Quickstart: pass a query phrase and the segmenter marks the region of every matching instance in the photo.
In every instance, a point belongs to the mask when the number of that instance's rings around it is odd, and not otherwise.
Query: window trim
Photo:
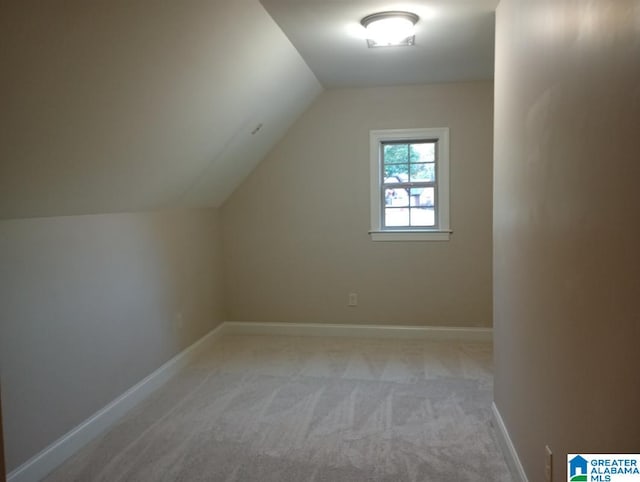
[[[371,229],[369,233],[373,241],[449,241],[451,232],[450,227],[450,183],[449,160],[449,127],[441,128],[391,129],[370,130],[370,197]],[[437,140],[436,147],[436,221],[437,227],[433,228],[418,227],[414,228],[383,228],[382,221],[382,193],[381,188],[384,181],[382,171],[382,142],[397,141],[410,141],[431,140]]]

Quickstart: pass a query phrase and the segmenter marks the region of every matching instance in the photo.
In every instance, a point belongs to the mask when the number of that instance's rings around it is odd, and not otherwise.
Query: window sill
[[[416,230],[405,231],[399,230],[389,230],[385,231],[370,231],[369,233],[372,241],[449,241],[452,231],[448,230],[424,230],[420,231]]]

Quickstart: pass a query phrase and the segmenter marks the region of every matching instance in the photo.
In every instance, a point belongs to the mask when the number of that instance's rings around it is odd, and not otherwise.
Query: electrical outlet
[[[349,293],[348,298],[348,306],[357,306],[358,304],[358,297],[357,293]]]
[[[552,461],[552,453],[551,449],[548,444],[545,447],[545,478],[546,482],[552,482],[552,474],[553,476],[552,470],[553,466]]]

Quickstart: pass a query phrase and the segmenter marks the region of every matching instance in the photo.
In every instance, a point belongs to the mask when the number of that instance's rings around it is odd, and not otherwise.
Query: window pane
[[[423,163],[419,164],[410,164],[410,180],[413,182],[435,182],[435,177],[436,172],[434,163]]]
[[[385,227],[394,227],[409,226],[409,208],[385,208]]]
[[[429,143],[410,144],[410,162],[415,163],[435,162],[435,142],[427,142]]]
[[[409,161],[408,157],[409,145],[407,144],[383,144],[383,157],[384,164],[401,163],[408,163]]]
[[[411,226],[418,226],[431,227],[435,226],[435,208],[411,208],[410,211],[411,222]]]
[[[432,187],[428,187],[424,188],[410,188],[410,202],[411,206],[422,207],[435,207],[435,189]]]
[[[385,183],[390,183],[407,182],[409,179],[409,164],[393,164],[391,165],[385,166],[384,171]]]
[[[389,206],[402,207],[409,206],[409,195],[406,188],[399,188],[397,189],[385,189],[385,206]]]

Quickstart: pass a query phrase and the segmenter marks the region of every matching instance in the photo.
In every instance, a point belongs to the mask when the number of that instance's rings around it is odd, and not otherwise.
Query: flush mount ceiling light
[[[388,11],[371,14],[365,17],[361,20],[361,24],[365,27],[368,46],[371,48],[375,47],[394,46],[406,46],[413,45],[415,39],[414,26],[420,18],[415,14],[410,12],[398,11]]]

